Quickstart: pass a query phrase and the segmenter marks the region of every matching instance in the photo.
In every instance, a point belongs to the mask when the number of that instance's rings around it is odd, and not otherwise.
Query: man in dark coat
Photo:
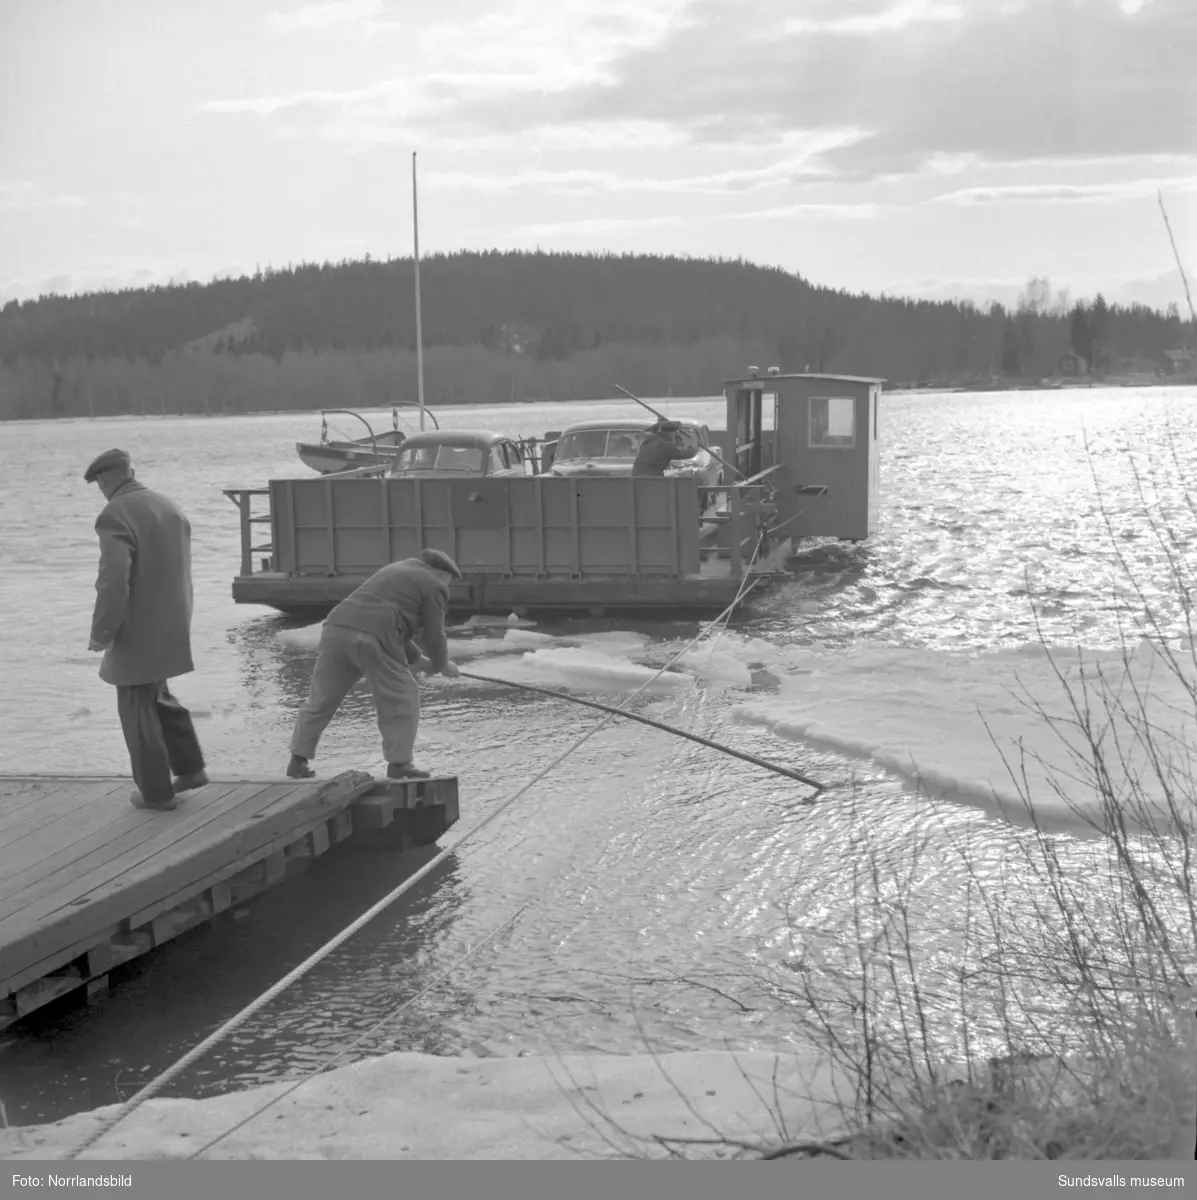
[[[430,773],[414,767],[413,753],[420,715],[420,693],[415,671],[458,677],[458,668],[449,660],[445,626],[450,581],[462,575],[452,558],[439,550],[426,549],[418,556],[383,566],[332,610],[325,620],[308,697],[296,719],[287,774],[291,778],[310,778],[316,773],[307,764],[314,754],[320,737],[351,688],[364,676],[371,688],[390,779],[427,779]],[[414,639],[421,638],[423,653]]]
[[[169,690],[167,680],[194,671],[189,639],[193,603],[189,521],[173,502],[136,481],[128,453],[111,449],[95,459],[85,471],[84,481],[97,483],[107,502],[95,524],[101,548],[89,649],[103,653],[99,676],[117,689],[118,711],[137,789],[130,798],[136,807],[163,810],[177,808],[176,795],[206,785],[205,763],[190,715]]]
[[[679,436],[682,427],[675,422],[660,419],[648,429],[639,449],[633,465],[633,475],[663,477],[669,464],[674,461],[692,459],[699,453],[698,445],[687,449],[681,443]]]

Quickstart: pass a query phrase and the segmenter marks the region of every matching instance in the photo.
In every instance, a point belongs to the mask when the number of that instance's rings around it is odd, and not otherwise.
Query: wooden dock
[[[135,809],[128,800],[133,786],[128,777],[0,777],[0,1029],[61,996],[80,989],[89,1000],[106,990],[109,971],[283,881],[297,866],[356,834],[381,838],[396,851],[432,843],[458,819],[457,781],[453,776],[406,782],[381,781],[356,770],[322,781],[220,779],[181,798],[178,809],[166,813]]]

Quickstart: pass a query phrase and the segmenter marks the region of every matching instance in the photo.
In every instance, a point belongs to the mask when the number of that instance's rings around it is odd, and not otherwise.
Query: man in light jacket
[[[462,575],[452,558],[439,550],[425,549],[419,556],[392,563],[377,571],[331,611],[324,622],[309,694],[295,722],[287,774],[291,778],[310,778],[316,773],[308,766],[322,734],[350,690],[364,675],[371,689],[388,769],[390,779],[424,779],[431,773],[415,768],[413,754],[420,713],[420,689],[413,670],[458,677],[458,668],[449,660],[445,626],[450,581]],[[418,636],[423,644],[423,653],[415,641]]]
[[[128,453],[114,449],[97,456],[84,473],[85,482],[96,482],[107,502],[95,524],[101,548],[89,649],[104,653],[99,672],[101,679],[117,688],[118,711],[137,789],[131,795],[132,804],[142,809],[169,810],[177,807],[176,795],[208,784],[204,760],[190,715],[169,690],[168,680],[194,671],[189,638],[193,604],[189,521],[173,502],[136,481]]]

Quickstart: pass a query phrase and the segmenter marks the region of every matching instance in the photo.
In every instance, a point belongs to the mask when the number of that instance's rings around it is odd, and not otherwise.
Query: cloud
[[[875,11],[846,16],[831,16],[821,20],[801,17],[788,19],[782,27],[789,34],[816,33],[853,36],[891,32],[915,23],[958,21],[963,18],[964,10],[958,5],[933,4],[916,1],[901,3]]]
[[[420,52],[427,63],[452,62],[455,74],[466,77],[493,75],[556,87],[568,79],[571,86],[614,80],[609,68],[626,54],[658,44],[674,23],[681,5],[674,0],[525,0],[470,20],[438,22],[420,37]]]
[[[435,144],[452,151],[489,146],[532,150],[631,149],[625,131],[640,130],[643,145],[683,146],[731,156],[747,145],[775,149],[789,138],[828,135],[828,144],[805,162],[803,181],[873,182],[1031,160],[1076,163],[1104,158],[1146,159],[1193,153],[1197,88],[1190,47],[1197,43],[1197,6],[1189,0],[1088,0],[957,0],[806,0],[797,18],[791,0],[718,0],[523,0],[477,17],[437,22],[410,45],[413,61],[403,75],[348,89],[211,100],[203,108],[212,113],[256,115],[285,126],[288,135],[365,148],[390,144]],[[312,5],[290,15],[345,13],[354,5]],[[846,129],[856,136],[836,141],[833,135]]]
[[[524,192],[567,194],[592,194],[626,192],[707,195],[737,194],[788,186],[798,177],[807,177],[810,172],[809,160],[826,144],[850,142],[857,135],[851,131],[842,131],[818,140],[803,153],[785,156],[760,166],[731,168],[699,175],[669,176],[649,176],[625,174],[612,170],[581,169],[563,170],[527,170],[508,173],[451,171],[430,172],[424,180],[431,189],[475,191],[488,194],[506,194]]]
[[[327,2],[306,5],[288,12],[272,12],[267,19],[274,27],[289,31],[327,30],[347,26],[360,26],[380,15],[383,9],[382,0],[327,0]]]
[[[504,231],[504,236],[522,238],[550,238],[562,236],[580,236],[657,227],[690,227],[707,225],[713,223],[787,219],[803,217],[855,220],[871,219],[878,215],[884,206],[873,204],[795,204],[764,209],[707,214],[667,214],[638,217],[598,217],[559,222],[527,224]],[[494,231],[475,231],[480,235]]]
[[[1059,184],[1055,183],[1027,185],[983,186],[962,189],[935,197],[931,202],[963,205],[1009,203],[1042,203],[1113,202],[1154,197],[1159,190],[1173,193],[1197,190],[1197,176],[1159,180],[1148,179],[1087,184]]]
[[[87,206],[87,201],[78,195],[70,194],[50,194],[38,184],[27,181],[14,181],[12,182],[0,182],[0,209],[27,211],[51,208],[78,208]]]
[[[561,236],[581,236],[605,233],[620,230],[668,226],[677,227],[687,223],[687,219],[677,215],[661,215],[659,216],[627,218],[600,217],[561,222],[533,223],[515,227],[505,232],[507,237],[528,238],[551,238]]]
[[[352,152],[367,152],[379,147],[432,145],[440,156],[479,152],[528,155],[543,153],[589,154],[616,151],[666,151],[686,146],[684,134],[661,123],[633,121],[540,124],[528,127],[514,121],[502,128],[480,132],[467,125],[444,125],[430,134],[427,121],[414,108],[401,117],[331,114],[307,126],[295,121],[274,127],[277,135],[295,140],[316,140],[338,145]]]
[[[534,132],[554,123],[550,97],[573,95],[587,87],[613,84],[611,66],[630,52],[650,46],[665,35],[679,6],[677,0],[523,0],[500,11],[465,20],[437,22],[424,30],[413,47],[418,61],[400,78],[381,79],[354,89],[309,89],[287,94],[211,99],[200,106],[201,112],[268,117],[290,114],[290,132],[302,133],[301,117],[309,119],[308,134],[326,141],[369,144],[417,140],[422,133],[474,143],[496,135]],[[321,4],[298,10],[308,24],[342,17],[359,6],[349,0],[344,4]],[[614,125],[652,125],[633,118]],[[300,16],[292,13],[285,19],[294,27]],[[569,125],[588,124],[568,114]],[[525,119],[528,108],[534,110],[533,120]]]
[[[408,89],[399,81],[383,81],[363,87],[342,90],[312,89],[283,95],[263,96],[239,99],[227,99],[209,100],[200,105],[200,110],[214,113],[270,115],[302,108],[322,109],[337,108],[351,109],[364,107],[402,97]]]
[[[592,87],[571,100],[576,115],[585,119],[640,117],[679,126],[695,144],[725,142],[737,130],[766,138],[799,129],[862,128],[871,136],[826,152],[823,164],[844,180],[870,180],[924,171],[932,161],[971,156],[981,162],[1001,163],[1035,158],[1064,160],[1193,152],[1197,81],[1188,47],[1197,44],[1197,8],[1187,0],[1156,0],[1128,16],[1113,0],[1094,0],[1083,7],[1070,0],[1014,4],[978,0],[949,11],[946,6],[886,5],[848,0],[836,5],[815,3],[798,33],[785,0],[761,0],[751,21],[739,20],[737,0],[698,0],[687,23],[676,25],[657,46],[629,54],[616,68],[615,85]]]
[[[714,219],[739,221],[785,219],[804,216],[848,220],[867,220],[877,217],[887,206],[875,203],[846,203],[842,204],[820,203],[798,203],[769,209],[723,214]]]

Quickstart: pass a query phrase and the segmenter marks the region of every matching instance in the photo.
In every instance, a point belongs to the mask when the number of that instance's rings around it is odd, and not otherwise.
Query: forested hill
[[[422,315],[429,403],[610,396],[615,381],[656,394],[707,394],[748,364],[881,375],[895,381],[954,381],[1000,373],[1021,377],[1053,374],[1059,355],[1074,347],[1099,370],[1125,359],[1163,362],[1163,352],[1185,341],[1179,317],[1139,307],[1070,306],[1041,280],[1032,280],[1016,310],[868,297],[814,286],[796,274],[737,261],[638,256],[489,252],[430,256],[421,262]],[[250,277],[9,303],[0,310],[0,416],[68,415],[83,412],[202,411],[363,405],[413,398],[416,333],[412,259],[367,260],[269,270]]]

